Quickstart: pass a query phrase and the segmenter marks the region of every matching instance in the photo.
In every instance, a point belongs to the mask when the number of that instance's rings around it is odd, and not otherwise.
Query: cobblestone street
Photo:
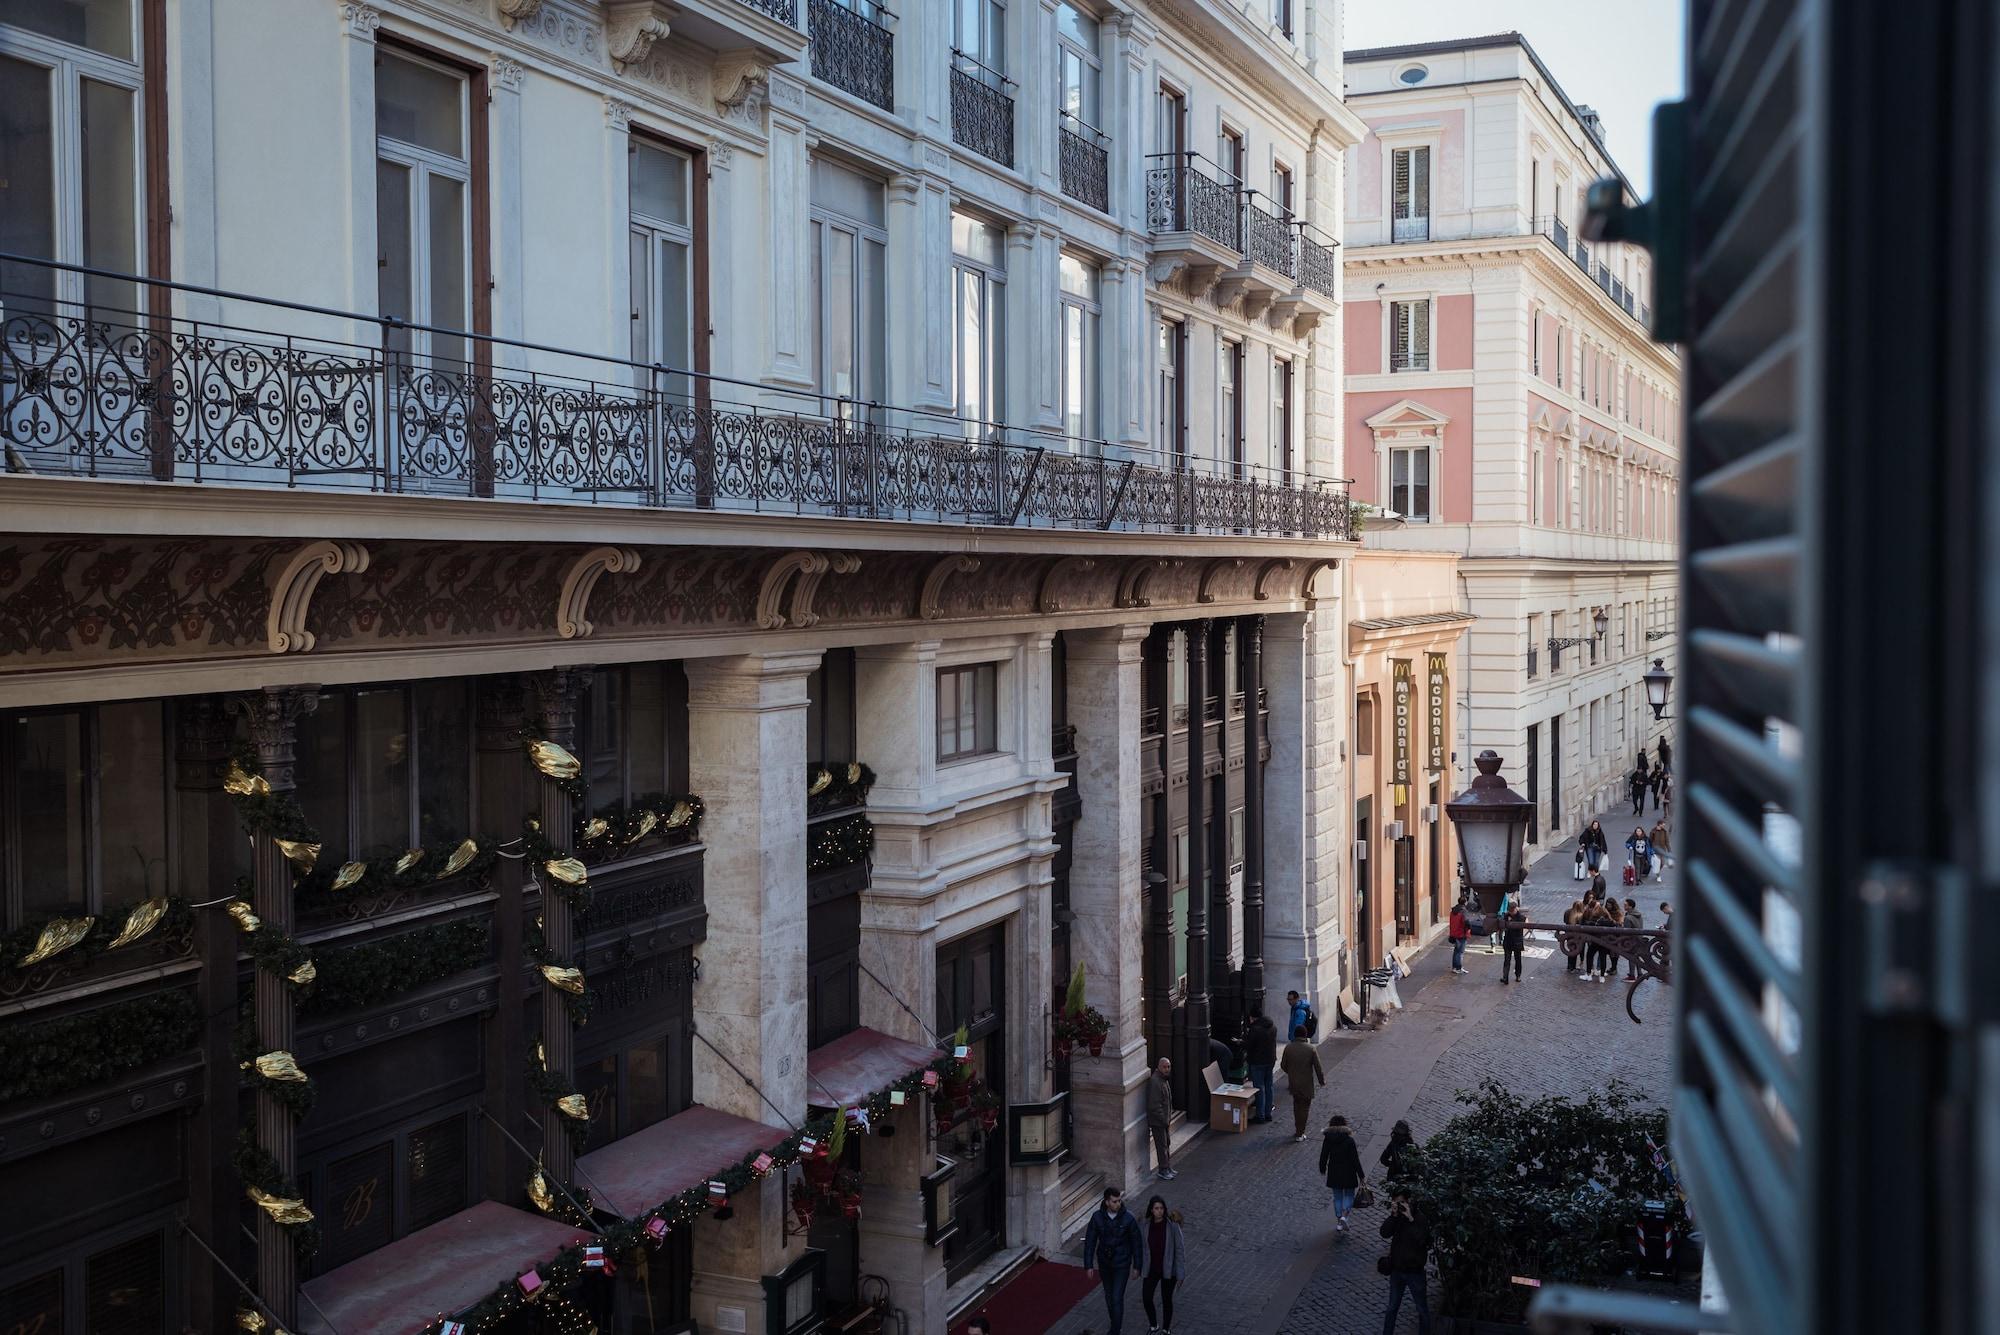
[[[1451,974],[1449,948],[1441,942],[1421,955],[1402,991],[1407,1009],[1378,1032],[1338,1031],[1320,1045],[1329,1085],[1315,1098],[1308,1140],[1292,1143],[1289,1098],[1280,1081],[1274,1123],[1238,1136],[1206,1135],[1186,1152],[1175,1182],[1126,1184],[1136,1213],[1156,1190],[1184,1215],[1189,1257],[1172,1328],[1181,1335],[1234,1331],[1296,1335],[1363,1335],[1381,1330],[1387,1284],[1377,1272],[1379,1210],[1357,1212],[1346,1235],[1333,1232],[1328,1192],[1316,1169],[1320,1130],[1336,1111],[1354,1123],[1370,1179],[1394,1121],[1407,1118],[1422,1142],[1460,1110],[1455,1095],[1490,1076],[1521,1095],[1576,1094],[1618,1078],[1661,1102],[1668,1096],[1671,991],[1657,981],[1641,987],[1634,1007],[1644,1023],[1634,1026],[1624,1012],[1625,985],[1575,982],[1550,940],[1530,940],[1522,986],[1498,984],[1499,957],[1478,944],[1465,955],[1469,976]],[[1573,841],[1547,854],[1528,874],[1528,909],[1533,921],[1554,921],[1583,888],[1571,879]],[[1601,817],[1615,853],[1610,880],[1640,902],[1647,927],[1658,926],[1660,901],[1673,902],[1676,876],[1626,891],[1617,885],[1624,836],[1635,822],[1626,807]],[[1108,1329],[1101,1297],[1095,1290],[1054,1327],[1056,1335],[1100,1335]],[[1125,1331],[1143,1335],[1147,1326],[1136,1281],[1129,1294]],[[1406,1301],[1397,1331],[1417,1331],[1415,1312]],[[1081,1237],[1070,1241],[1065,1260],[1080,1258]]]

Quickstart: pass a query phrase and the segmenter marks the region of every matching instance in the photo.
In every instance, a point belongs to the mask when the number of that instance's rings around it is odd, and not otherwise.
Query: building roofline
[[[1421,55],[1517,46],[1523,50],[1564,107],[1589,139],[1593,142],[1632,199],[1641,198],[1601,137],[1591,134],[1585,125],[1577,104],[1572,100],[1527,38],[1516,29],[1504,32],[1461,38],[1350,50],[1343,53],[1344,67],[1358,62],[1402,58]],[[1405,89],[1389,89],[1386,93],[1403,93]],[[1362,93],[1355,96],[1378,96],[1383,94]],[[1426,85],[1413,85],[1409,91],[1418,90]]]

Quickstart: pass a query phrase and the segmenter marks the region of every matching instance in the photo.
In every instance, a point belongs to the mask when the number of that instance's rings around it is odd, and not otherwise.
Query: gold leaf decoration
[[[95,917],[88,916],[74,919],[53,919],[44,925],[32,950],[20,959],[18,967],[25,968],[42,962],[73,947],[86,937],[95,923]]]
[[[262,922],[252,909],[251,905],[240,899],[233,899],[224,905],[224,909],[235,922],[241,931],[252,934],[262,927]]]
[[[830,787],[833,781],[833,777],[830,771],[824,768],[819,768],[815,772],[808,791],[808,796],[817,796]]]
[[[340,867],[330,887],[335,892],[344,891],[360,881],[367,872],[366,862],[348,861]]]
[[[651,809],[647,809],[642,812],[638,823],[633,832],[627,839],[627,843],[635,842],[650,833],[658,823],[658,814]]]
[[[846,782],[851,785],[860,784],[862,777],[862,766],[857,762],[850,762],[846,768]]]
[[[284,1050],[275,1050],[259,1056],[252,1063],[260,1075],[271,1080],[305,1083],[308,1078],[291,1053]]]
[[[542,1213],[554,1213],[554,1200],[539,1162],[528,1180],[527,1191],[532,1204]]]
[[[581,885],[587,882],[588,873],[584,864],[573,856],[548,861],[544,865],[544,870],[554,879],[569,885]]]
[[[667,829],[677,829],[687,824],[692,818],[693,811],[691,805],[687,801],[683,800],[677,802],[666,819],[665,824]]]
[[[609,822],[605,818],[597,817],[587,822],[581,835],[585,841],[594,841],[603,838],[609,831]]]
[[[261,1208],[275,1222],[282,1225],[301,1225],[313,1222],[314,1216],[301,1199],[275,1196],[251,1184],[245,1188],[248,1197]]]
[[[452,852],[439,876],[451,876],[462,870],[476,858],[479,849],[475,840],[467,838]]]
[[[535,1056],[538,1067],[545,1073],[548,1069],[544,1041],[538,1036],[535,1043]]]
[[[536,740],[529,744],[530,757],[537,770],[549,778],[564,781],[577,778],[580,774],[580,765],[576,757],[558,744],[544,740]]]
[[[313,961],[308,959],[287,974],[288,980],[295,985],[304,986],[313,982],[316,978],[316,967]]]
[[[255,1334],[267,1331],[269,1327],[266,1319],[261,1312],[251,1308],[241,1308],[236,1312],[235,1323],[238,1329]]]
[[[426,850],[422,848],[413,848],[406,851],[395,863],[393,869],[394,874],[401,875],[411,870],[421,863],[426,854]]]
[[[554,1105],[561,1114],[574,1120],[589,1121],[590,1113],[585,1095],[578,1093],[572,1093],[559,1098]]]
[[[268,796],[271,791],[268,781],[260,775],[249,774],[236,762],[232,760],[223,785],[225,792],[234,796]]]
[[[321,851],[321,844],[300,841],[277,839],[275,843],[283,855],[303,872],[311,872]]]
[[[571,967],[543,964],[540,968],[541,973],[552,986],[577,995],[582,995],[585,989],[584,976],[578,969]]]
[[[118,949],[142,938],[155,928],[165,915],[168,905],[168,900],[162,896],[144,901],[133,907],[118,934],[108,945],[106,949]]]

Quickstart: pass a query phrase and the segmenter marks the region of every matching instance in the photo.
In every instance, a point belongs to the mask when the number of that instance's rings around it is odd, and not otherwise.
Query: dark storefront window
[[[85,1242],[60,1264],[0,1285],[0,1335],[63,1335],[74,1328],[95,1335],[153,1335],[179,1327],[171,1312],[179,1297],[171,1286],[167,1231],[156,1227],[101,1247]]]
[[[322,691],[316,710],[298,720],[295,750],[298,801],[330,853],[364,860],[471,836],[472,780],[471,686],[465,679],[441,679],[412,684]]]
[[[676,1073],[674,1059],[676,1046],[682,1044],[682,1026],[677,1023],[672,1034],[631,1042],[577,1065],[576,1082],[590,1106],[591,1131],[586,1150],[594,1150],[663,1120],[690,1105],[685,1061]]]
[[[605,814],[640,799],[683,790],[685,786],[686,681],[679,663],[645,663],[598,670],[592,674],[579,737],[588,787],[588,807],[593,814]]]
[[[855,760],[855,658],[853,649],[833,649],[825,652],[820,665],[808,678],[807,744],[806,751],[808,759],[829,763]]]

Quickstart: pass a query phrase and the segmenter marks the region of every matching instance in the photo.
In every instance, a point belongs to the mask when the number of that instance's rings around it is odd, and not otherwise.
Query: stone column
[[[1210,987],[1215,999],[1212,1003],[1212,1018],[1233,1025],[1241,1018],[1234,1013],[1241,999],[1222,995],[1230,986],[1230,971],[1235,937],[1232,910],[1233,897],[1228,790],[1230,735],[1228,707],[1234,684],[1226,678],[1229,639],[1234,623],[1230,618],[1210,622],[1208,650],[1225,668],[1225,679],[1218,695],[1219,717],[1216,741],[1221,775],[1212,787],[1204,787],[1213,821],[1213,859],[1209,871],[1210,935]]]
[[[1153,773],[1148,778],[1155,790],[1145,799],[1151,804],[1145,871],[1146,917],[1144,983],[1149,1068],[1161,1057],[1175,1058],[1172,1015],[1175,980],[1172,905],[1173,848],[1170,776],[1173,764],[1170,676],[1172,627],[1155,624],[1142,646],[1144,697],[1156,702],[1154,721],[1160,739]]]
[[[521,1109],[537,1117],[542,1110],[528,1103],[525,1071],[532,1042],[525,1017],[524,900],[525,862],[503,857],[489,872],[500,899],[494,917],[498,1005],[486,1026],[485,1090],[489,1108],[507,1133],[482,1118],[478,1130],[484,1141],[483,1176],[490,1199],[513,1199],[531,1166],[514,1142],[521,1139]],[[476,683],[476,787],[480,807],[474,814],[474,829],[501,832],[503,838],[515,838],[530,807],[531,782],[540,784],[540,777],[525,760],[523,729],[525,719],[523,694],[518,676],[502,675],[479,678]]]
[[[1204,618],[1184,623],[1186,646],[1185,672],[1188,696],[1186,805],[1189,849],[1186,869],[1188,887],[1185,1058],[1181,1063],[1179,1086],[1191,1114],[1198,1107],[1193,1091],[1205,1088],[1199,1074],[1206,1065],[1211,1026],[1209,987],[1208,840],[1205,827],[1208,816],[1205,733],[1209,620]]]
[[[275,795],[295,789],[294,748],[297,719],[317,709],[318,687],[272,687],[232,699],[232,708],[244,717],[261,772]],[[296,1322],[296,1255],[288,1232],[261,1210],[257,1212],[257,1290],[263,1302],[284,1326]],[[258,834],[251,849],[252,909],[265,925],[289,935],[293,927],[293,867],[270,835]],[[256,967],[252,979],[257,1043],[260,1052],[293,1049],[295,1021],[291,986],[283,976]],[[255,1097],[256,1140],[286,1178],[297,1178],[295,1115],[267,1089],[260,1088]]]
[[[1142,656],[1150,627],[1132,625],[1067,632],[1069,715],[1078,735],[1076,780],[1082,812],[1072,831],[1070,890],[1072,945],[1085,966],[1091,998],[1113,1024],[1103,1056],[1071,1058],[1071,1096],[1074,1107],[1074,1154],[1115,1183],[1139,1182],[1148,1164],[1144,1113],[1147,1043],[1141,1028],[1147,900],[1143,872],[1141,766]]]
[[[1266,979],[1271,990],[1300,990],[1323,1016],[1330,1016],[1330,999],[1313,994],[1310,981],[1321,963],[1309,930],[1306,844],[1308,803],[1305,738],[1307,699],[1305,617],[1299,613],[1270,616],[1266,624],[1264,666],[1269,691],[1271,755],[1266,778],[1264,848],[1267,875],[1265,905]]]
[[[1244,850],[1245,879],[1243,897],[1243,1000],[1246,1008],[1263,1006],[1265,999],[1264,964],[1265,913],[1263,864],[1264,854],[1263,710],[1260,705],[1264,685],[1262,647],[1265,617],[1256,614],[1239,620],[1240,653],[1244,654],[1247,681],[1244,737],[1245,757],[1243,786],[1245,807]]]
[[[695,990],[694,1090],[698,1103],[777,1128],[800,1117],[806,1104],[806,736],[807,678],[821,658],[817,650],[689,661],[689,786],[704,800],[703,841],[708,924],[701,979]],[[782,1244],[780,1175],[773,1174],[736,1205],[737,1221],[695,1230],[694,1315],[704,1330],[763,1330],[766,1322],[760,1276],[775,1272],[789,1260]]]
[[[588,669],[558,668],[527,678],[529,714],[544,738],[574,753],[577,709]],[[531,788],[533,816],[559,855],[567,855],[574,847],[576,803],[555,780],[536,774]],[[541,1034],[548,1070],[574,1075],[574,1033],[562,991],[543,982],[541,990]],[[542,935],[549,957],[559,964],[574,964],[576,936],[570,910],[544,878],[541,899]],[[574,1157],[567,1131],[567,1118],[552,1106],[536,1109],[541,1125],[543,1164],[553,1180],[567,1184],[573,1179]]]

